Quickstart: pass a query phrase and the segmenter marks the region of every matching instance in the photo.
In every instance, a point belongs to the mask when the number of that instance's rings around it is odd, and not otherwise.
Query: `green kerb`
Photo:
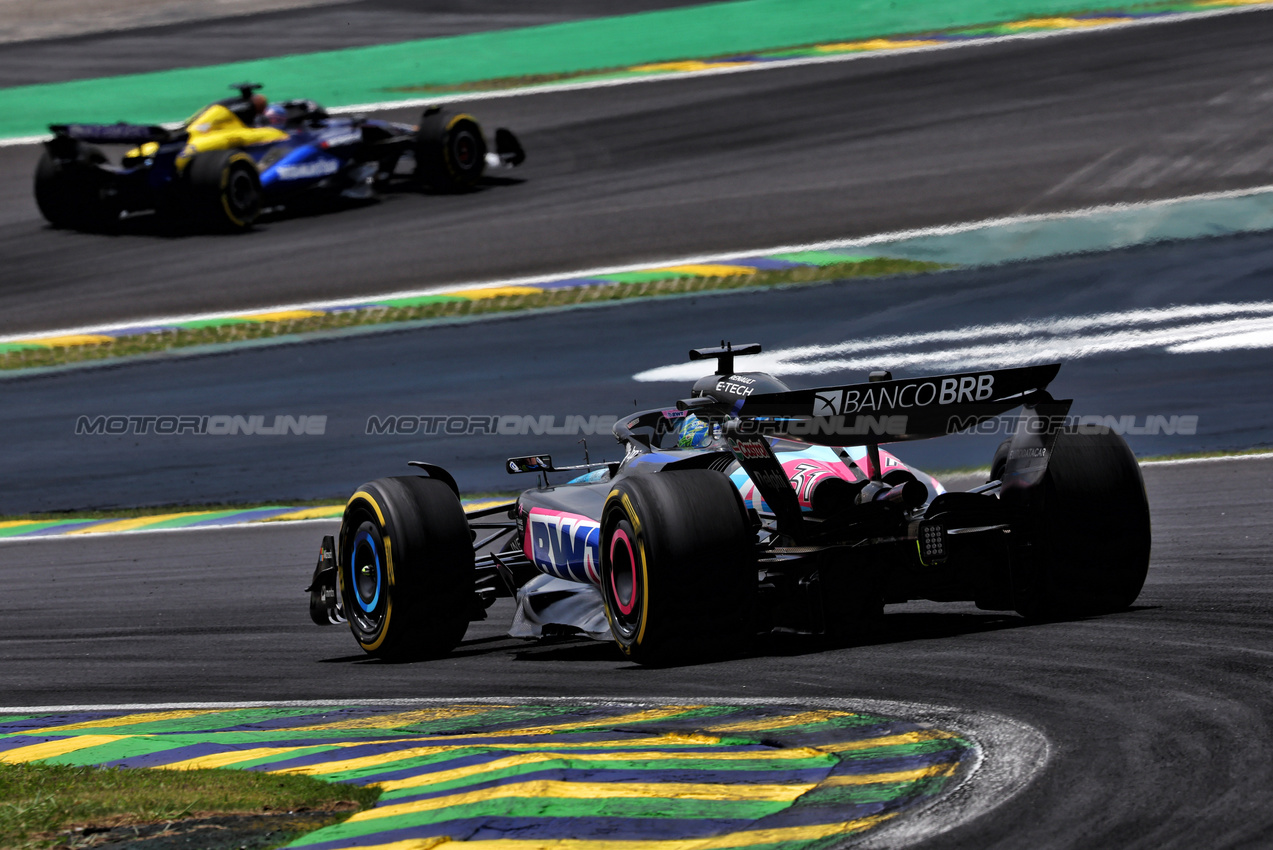
[[[393,308],[402,308],[451,303],[468,300],[460,296],[442,295],[429,295],[406,298],[388,299],[379,302],[378,306]]]
[[[405,322],[461,320],[484,315],[550,308],[576,307],[637,298],[824,282],[857,278],[923,273],[947,269],[946,264],[880,257],[842,261],[832,255],[825,259],[830,265],[806,265],[793,268],[723,276],[679,275],[667,272],[638,272],[616,276],[640,278],[627,282],[565,287],[536,291],[533,287],[493,297],[472,299],[445,295],[397,299],[384,305],[335,311],[316,316],[257,322],[231,319],[221,324],[209,319],[199,328],[181,328],[133,336],[120,336],[102,343],[0,353],[0,369],[25,369],[146,354],[197,346],[230,344],[275,337],[286,337]]]
[[[601,811],[608,818],[679,819],[725,819],[754,820],[788,809],[791,804],[785,801],[732,801],[681,799],[669,797],[588,799],[512,796],[469,803],[455,802],[443,808],[344,823],[327,829],[307,843],[337,841],[392,830],[473,818],[596,818]]]
[[[7,527],[0,527],[0,538],[14,537],[45,529],[77,524],[85,522],[84,520],[57,520],[53,521],[38,521]]]
[[[175,326],[180,328],[192,330],[198,330],[233,325],[250,324],[250,320],[237,318],[224,318],[218,317],[213,319],[197,320],[177,323]]]
[[[775,254],[772,258],[789,262],[806,263],[821,266],[825,266],[842,263],[857,263],[880,259],[876,257],[844,254],[830,251],[819,251],[815,250],[780,254]]]

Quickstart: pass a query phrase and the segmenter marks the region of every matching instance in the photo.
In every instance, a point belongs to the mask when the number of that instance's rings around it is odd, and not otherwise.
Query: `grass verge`
[[[331,311],[319,316],[267,322],[234,321],[117,338],[103,343],[56,347],[13,348],[0,354],[0,370],[26,369],[160,352],[192,346],[227,343],[411,321],[456,319],[471,316],[580,305],[701,292],[825,282],[834,280],[930,272],[950,268],[944,264],[888,258],[875,259],[717,277],[685,276],[639,282],[576,286],[491,297],[423,296],[410,304]]]
[[[328,783],[308,777],[233,770],[198,770],[180,771],[29,764],[0,764],[0,847],[12,850],[43,850],[56,847],[92,847],[92,835],[123,826],[167,823],[224,814],[253,815],[308,812],[328,813],[332,823],[373,805],[380,793],[378,788]]]

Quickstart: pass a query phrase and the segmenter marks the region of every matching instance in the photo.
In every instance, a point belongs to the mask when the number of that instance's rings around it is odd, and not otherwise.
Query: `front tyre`
[[[210,151],[196,155],[186,166],[184,186],[184,204],[189,221],[197,228],[221,232],[237,232],[249,229],[260,214],[262,202],[260,176],[254,160],[244,151],[231,149]]]
[[[365,652],[378,657],[397,660],[437,657],[446,654],[461,641],[468,626],[474,591],[474,556],[469,526],[458,497],[445,483],[429,478],[407,476],[375,480],[360,487],[347,504],[339,536],[338,584],[344,612],[354,637]]]
[[[740,494],[727,477],[713,470],[680,470],[623,478],[615,484],[602,511],[601,590],[612,635],[622,651],[636,662],[656,664],[738,652],[754,631],[757,572],[753,531]]]
[[[441,191],[462,191],[474,188],[485,171],[487,149],[480,126],[471,115],[437,110],[425,111],[417,132],[416,159],[416,176],[431,187]]]

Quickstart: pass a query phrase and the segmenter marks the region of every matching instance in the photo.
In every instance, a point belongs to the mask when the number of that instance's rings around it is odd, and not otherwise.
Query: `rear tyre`
[[[338,583],[344,612],[354,636],[365,653],[399,661],[445,655],[463,639],[474,605],[474,556],[469,526],[458,497],[445,483],[427,478],[410,476],[380,479],[361,486],[346,506],[339,537]]]
[[[54,158],[46,149],[38,162],[34,180],[34,191],[37,206],[44,217],[54,228],[88,230],[105,230],[118,221],[120,211],[108,191],[111,175],[98,168],[108,160],[98,147],[76,142],[75,158],[69,159]]]
[[[1059,433],[1044,479],[1029,500],[1033,538],[1027,550],[1018,553],[1013,570],[1014,608],[1029,619],[1046,619],[1076,615],[1108,613],[1125,609],[1137,599],[1147,575],[1151,545],[1150,515],[1141,472],[1136,459],[1122,437],[1103,429],[1095,433]]]
[[[438,111],[425,111],[417,133],[416,176],[431,187],[441,191],[463,191],[473,188],[484,174],[487,149],[482,132],[476,120],[469,114]]]
[[[221,232],[235,232],[249,229],[259,215],[261,207],[261,187],[259,173],[255,163],[248,154],[240,150],[220,150],[198,154],[187,164],[183,198],[188,220],[197,228]]]
[[[757,575],[753,532],[740,494],[727,477],[712,470],[681,470],[625,478],[616,483],[605,503],[602,523],[601,590],[612,635],[622,651],[635,661],[649,665],[738,652],[754,632]]]

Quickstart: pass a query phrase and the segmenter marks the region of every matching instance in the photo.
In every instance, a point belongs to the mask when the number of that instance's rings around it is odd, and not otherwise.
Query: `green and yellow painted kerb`
[[[780,705],[695,704],[521,704],[513,702],[400,706],[351,706],[35,713],[0,717],[0,761],[175,770],[221,768],[310,775],[327,781],[379,786],[383,793],[376,806],[288,844],[313,850],[412,850],[459,845],[495,850],[638,850],[701,850],[749,847],[800,850],[828,847],[913,813],[951,791],[976,760],[976,745],[950,731],[915,722],[848,710]]]
[[[0,539],[25,539],[56,536],[70,536],[180,529],[194,529],[308,520],[339,520],[345,510],[343,504],[305,507],[269,506],[253,508],[214,510],[191,510],[123,518],[95,518],[41,519],[0,521]],[[504,503],[502,499],[488,499],[462,499],[466,511],[478,510]]]
[[[338,302],[270,311],[245,311],[180,320],[151,319],[99,329],[92,332],[36,335],[0,338],[0,357],[25,351],[90,347],[161,335],[258,325],[288,333],[293,326],[310,327],[307,321],[353,313],[367,324],[393,322],[397,313],[424,306],[480,302],[492,299],[539,295],[555,291],[632,286],[682,280],[691,292],[695,281],[730,278],[745,286],[748,279],[764,273],[864,266],[889,258],[842,251],[810,250],[759,256],[742,256],[718,262],[695,263],[590,273],[585,276],[569,275],[527,283],[452,287],[394,297],[372,297],[361,303]],[[910,262],[916,271],[945,268],[937,263]]]

